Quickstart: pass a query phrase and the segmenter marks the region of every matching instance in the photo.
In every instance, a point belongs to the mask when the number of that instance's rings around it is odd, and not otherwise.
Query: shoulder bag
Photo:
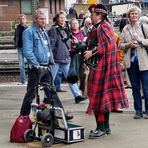
[[[144,30],[143,24],[141,24],[142,33],[143,33],[145,40],[146,38],[146,36]],[[147,52],[148,55],[148,47],[145,47],[145,48]]]

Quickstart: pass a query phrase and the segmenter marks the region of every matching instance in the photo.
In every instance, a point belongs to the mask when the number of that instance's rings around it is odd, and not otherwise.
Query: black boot
[[[77,104],[81,102],[86,100],[88,98],[85,96],[78,95],[80,96],[75,97],[75,103]]]
[[[111,134],[111,131],[109,123],[109,118],[110,112],[106,112],[105,114],[104,112],[104,117],[105,119],[104,124],[105,130],[107,135]]]
[[[118,113],[123,113],[123,111],[121,110],[114,110],[116,109],[112,110],[111,112]]]

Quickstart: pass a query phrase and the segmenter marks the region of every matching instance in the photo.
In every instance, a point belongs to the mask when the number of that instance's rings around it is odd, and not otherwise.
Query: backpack
[[[32,125],[31,121],[29,117],[29,115],[25,116],[20,115],[16,120],[12,127],[10,134],[10,142],[25,142],[24,137],[24,132],[28,129],[32,129]]]

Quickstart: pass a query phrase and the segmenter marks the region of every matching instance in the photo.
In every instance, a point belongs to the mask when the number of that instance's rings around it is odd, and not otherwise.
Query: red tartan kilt
[[[96,79],[96,75],[101,75],[101,74],[92,69],[91,69],[89,74],[88,81],[88,90],[89,104],[88,108],[86,112],[91,115],[92,111],[104,112],[114,110],[112,109],[127,108],[128,106],[128,101],[126,95],[125,88],[124,90],[124,85],[122,80],[121,75],[118,75],[111,80],[107,82],[107,81],[104,83],[100,81],[104,81],[100,79]],[[111,86],[112,84],[112,88]],[[100,77],[101,79],[101,76]],[[98,76],[97,77],[98,78]]]

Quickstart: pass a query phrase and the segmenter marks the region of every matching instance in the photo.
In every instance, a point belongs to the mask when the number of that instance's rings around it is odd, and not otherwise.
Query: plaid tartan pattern
[[[89,105],[87,110],[86,113],[90,114],[94,111],[99,113],[103,113],[109,111],[113,109],[123,108],[127,108],[128,106],[128,102],[126,94],[124,87],[124,82],[123,82],[121,66],[118,60],[118,57],[116,43],[114,36],[114,33],[111,25],[105,21],[99,25],[97,29],[98,45],[99,62],[97,67],[94,69],[89,68],[91,69],[90,70],[88,78],[88,89]]]

